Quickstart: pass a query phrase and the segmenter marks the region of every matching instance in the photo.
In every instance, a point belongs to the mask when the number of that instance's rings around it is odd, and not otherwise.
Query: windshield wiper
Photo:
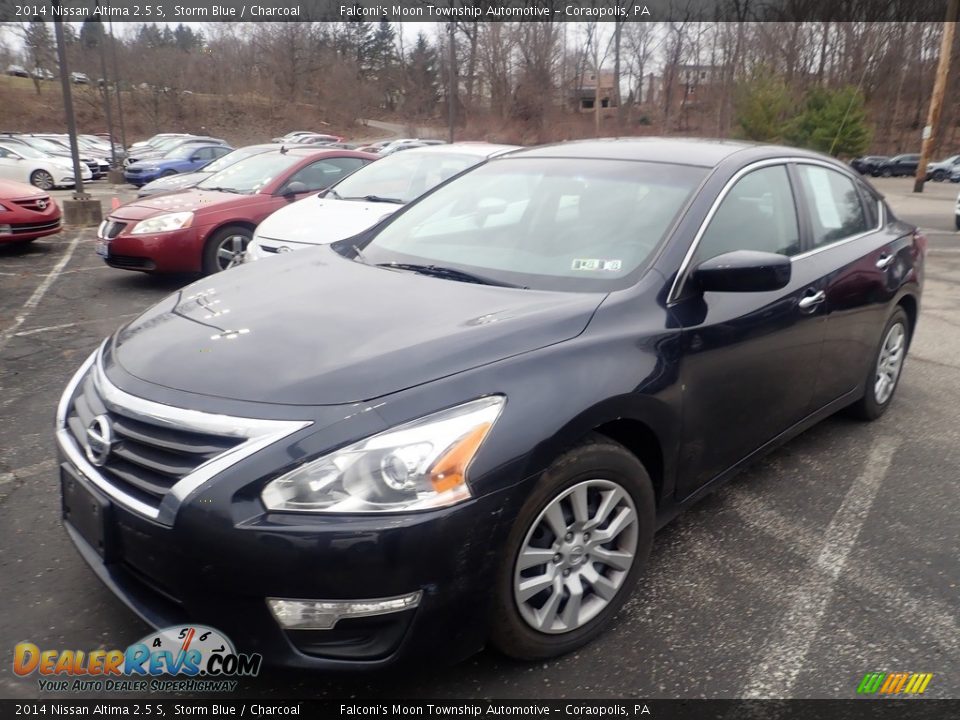
[[[441,266],[390,262],[392,263],[378,263],[377,267],[407,271],[430,276],[464,282],[494,286],[526,289],[521,286],[485,277],[453,268]]]
[[[223,192],[237,194],[244,194],[241,191],[235,188],[213,187],[203,186],[202,189],[212,191]]]
[[[372,194],[370,195],[362,196],[340,197],[343,200],[372,202],[398,204],[404,204],[403,199],[384,197]]]
[[[326,197],[332,197],[333,199],[344,200],[333,188],[329,188],[323,196]]]

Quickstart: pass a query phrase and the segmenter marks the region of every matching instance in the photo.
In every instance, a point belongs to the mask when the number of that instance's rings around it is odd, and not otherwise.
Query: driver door
[[[816,380],[825,325],[821,269],[800,254],[805,246],[788,166],[779,164],[757,168],[736,181],[717,208],[701,236],[689,268],[724,253],[743,250],[773,252],[793,258],[790,282],[781,290],[757,292],[703,292],[688,278],[672,310],[682,329],[680,368],[683,422],[678,495],[681,500],[740,463],[752,453],[805,417]]]

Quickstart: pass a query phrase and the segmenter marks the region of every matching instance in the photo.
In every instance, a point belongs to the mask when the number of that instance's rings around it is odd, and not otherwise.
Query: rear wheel
[[[54,180],[52,175],[47,170],[39,169],[33,172],[30,176],[30,183],[36,187],[43,190],[50,190],[54,188]]]
[[[203,263],[203,272],[208,275],[225,270],[240,261],[244,251],[252,238],[252,231],[245,227],[239,226],[228,226],[217,231],[208,239],[204,250]]]
[[[944,182],[947,178],[947,173],[945,170],[939,169],[932,174],[931,179],[937,182]]]
[[[548,469],[520,511],[506,543],[496,581],[492,641],[504,654],[523,659],[549,658],[569,652],[599,636],[628,597],[649,554],[653,538],[655,502],[651,481],[642,464],[624,447],[601,436],[596,436],[561,456]]]
[[[892,400],[899,381],[909,344],[910,325],[906,312],[899,306],[887,322],[882,335],[880,344],[866,380],[864,396],[850,408],[853,415],[866,420],[875,420],[885,413]]]
[[[892,176],[893,174],[892,170],[889,168],[883,168],[880,173],[882,177],[888,178]]]

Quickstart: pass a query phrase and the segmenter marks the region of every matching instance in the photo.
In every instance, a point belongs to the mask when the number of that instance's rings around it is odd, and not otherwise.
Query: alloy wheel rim
[[[50,190],[53,186],[53,178],[47,171],[38,171],[35,176],[37,180],[35,184],[39,189],[46,190]]]
[[[245,251],[249,239],[243,235],[236,234],[226,237],[220,244],[217,251],[217,263],[220,270],[226,270],[236,263]]]
[[[513,592],[521,616],[532,629],[549,634],[560,634],[575,630],[590,622],[613,600],[624,583],[635,560],[638,537],[638,519],[633,499],[623,487],[611,480],[593,479],[571,486],[549,502],[529,528],[514,565]]]
[[[901,371],[905,354],[905,345],[906,333],[902,323],[896,323],[891,327],[882,343],[877,363],[874,390],[876,402],[881,405],[885,404],[893,394]]]

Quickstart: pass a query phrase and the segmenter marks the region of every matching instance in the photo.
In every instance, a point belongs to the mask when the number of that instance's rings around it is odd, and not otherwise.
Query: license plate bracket
[[[113,549],[113,544],[110,532],[112,507],[111,501],[83,480],[69,466],[63,465],[61,469],[61,491],[63,520],[73,528],[101,557],[105,562],[110,560]]]
[[[95,244],[95,253],[99,256],[103,258],[109,258],[109,241],[102,239],[98,239]]]

